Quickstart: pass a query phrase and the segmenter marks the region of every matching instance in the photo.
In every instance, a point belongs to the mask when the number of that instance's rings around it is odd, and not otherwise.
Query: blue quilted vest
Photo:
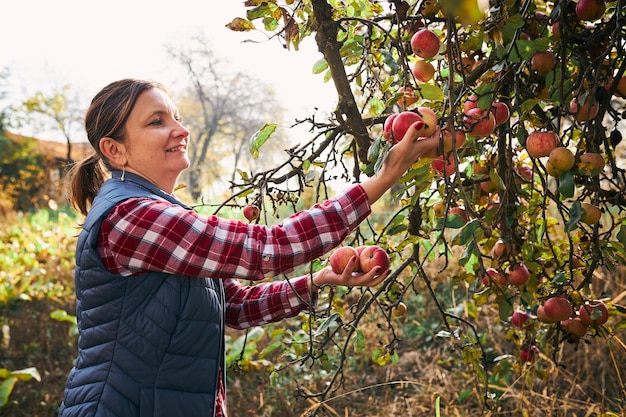
[[[187,417],[214,416],[219,368],[224,366],[224,293],[221,281],[208,278],[178,276],[157,272],[151,272],[129,277],[108,273],[95,249],[101,222],[116,204],[131,197],[146,197],[188,207],[137,175],[126,173],[124,182],[120,178],[120,172],[114,172],[113,177],[103,184],[86,218],[77,242],[75,280],[77,303],[77,321],[80,332],[78,343],[79,355],[69,375],[59,413],[59,417],[166,417],[183,416]]]

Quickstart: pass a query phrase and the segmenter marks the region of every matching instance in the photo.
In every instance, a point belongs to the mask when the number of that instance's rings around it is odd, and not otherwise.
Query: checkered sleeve
[[[343,239],[369,215],[371,208],[363,188],[356,184],[334,198],[294,214],[275,226],[258,225],[236,220],[228,220],[215,216],[202,216],[195,212],[164,201],[141,198],[130,199],[117,205],[102,223],[99,237],[98,250],[105,265],[110,271],[128,276],[148,271],[161,271],[179,275],[218,278],[238,278],[256,280],[291,271],[296,267],[321,256],[340,244]]]
[[[224,287],[226,295],[226,325],[238,329],[243,329],[255,326],[278,321],[285,318],[293,317],[317,302],[317,290],[310,291],[308,285],[309,275],[293,279],[259,283],[251,286],[242,285],[237,279],[224,279]]]

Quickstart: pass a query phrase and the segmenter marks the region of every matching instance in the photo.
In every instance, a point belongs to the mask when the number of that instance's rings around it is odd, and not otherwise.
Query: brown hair
[[[158,82],[133,79],[123,79],[110,83],[95,95],[86,113],[85,120],[85,128],[88,139],[94,150],[92,155],[80,161],[72,167],[70,175],[70,200],[74,208],[86,215],[97,193],[107,176],[103,166],[111,170],[110,162],[100,153],[99,142],[104,137],[109,137],[121,143],[125,142],[125,124],[140,94],[144,91],[155,87],[167,92],[163,86]]]

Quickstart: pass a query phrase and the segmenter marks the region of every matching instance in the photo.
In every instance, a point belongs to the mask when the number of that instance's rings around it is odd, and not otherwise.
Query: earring
[[[125,180],[125,167],[123,167],[121,178],[121,181],[124,182]]]

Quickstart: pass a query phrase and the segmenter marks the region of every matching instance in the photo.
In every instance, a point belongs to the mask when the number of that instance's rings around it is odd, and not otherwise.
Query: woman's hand
[[[441,130],[439,126],[431,136],[418,138],[414,123],[407,131],[403,139],[392,147],[386,157],[380,170],[373,176],[364,181],[362,185],[366,193],[371,204],[378,200],[384,193],[396,183],[417,160],[424,157],[436,157],[441,134]]]
[[[383,281],[388,276],[391,271],[389,269],[385,271],[380,271],[380,267],[376,267],[367,273],[358,272],[354,272],[357,266],[358,259],[355,255],[348,263],[344,271],[340,274],[333,272],[332,268],[328,266],[312,275],[312,282],[315,286],[320,287],[326,285],[337,285],[351,287],[359,286],[372,287],[377,285]]]

